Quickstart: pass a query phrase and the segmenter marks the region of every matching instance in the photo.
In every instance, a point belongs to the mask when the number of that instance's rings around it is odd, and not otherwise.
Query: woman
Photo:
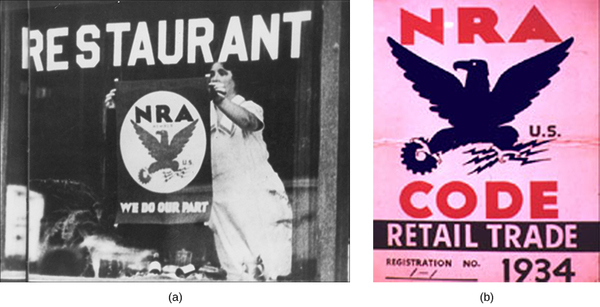
[[[214,63],[210,71],[209,91],[211,95],[211,132],[213,187],[213,204],[209,224],[215,235],[216,248],[222,268],[227,271],[229,280],[274,280],[279,276],[290,275],[292,250],[291,239],[291,225],[292,213],[283,184],[268,162],[268,152],[261,132],[264,127],[262,107],[253,102],[245,99],[237,93],[235,72],[224,63]]]

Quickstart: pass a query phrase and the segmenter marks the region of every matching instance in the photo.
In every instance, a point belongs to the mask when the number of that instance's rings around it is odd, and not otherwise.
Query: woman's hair
[[[245,92],[246,84],[246,80],[244,71],[243,66],[239,61],[231,61],[227,62],[220,62],[225,69],[231,72],[235,85],[234,91],[238,94],[243,95]]]

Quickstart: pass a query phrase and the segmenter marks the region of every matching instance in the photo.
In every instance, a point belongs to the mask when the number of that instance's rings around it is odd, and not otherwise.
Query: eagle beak
[[[453,64],[454,71],[455,70],[459,69],[463,69],[467,70],[471,65],[470,66],[470,61],[458,61]]]

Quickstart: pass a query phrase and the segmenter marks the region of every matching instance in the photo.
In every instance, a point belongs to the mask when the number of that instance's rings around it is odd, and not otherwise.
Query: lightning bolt
[[[519,153],[508,152],[503,155],[508,158],[509,161],[516,161],[521,162],[521,165],[525,165],[550,160],[550,158],[534,159],[530,158],[534,155],[548,151],[548,148],[533,150],[536,148],[554,140],[555,139],[540,141],[534,140],[524,143],[514,145],[513,150]],[[488,149],[478,150],[474,148],[468,150],[464,152],[475,156],[462,165],[472,164],[477,166],[475,169],[468,173],[469,175],[474,173],[478,174],[487,169],[495,165],[498,161],[498,151],[493,149],[493,147]]]
[[[474,173],[479,173],[488,168],[490,168],[498,162],[498,161],[497,157],[496,159],[490,161],[483,165],[479,166],[475,169],[468,173],[470,175]]]
[[[465,165],[471,163],[478,164],[483,161],[486,161],[496,156],[497,152],[492,149],[477,150],[474,148],[470,149],[462,153],[469,153],[474,156],[472,159],[467,162],[462,165]]]
[[[475,157],[463,164],[464,165],[471,164],[478,165],[478,167],[467,174],[479,173],[486,169],[491,167],[497,163],[498,161],[497,155],[497,151],[490,149],[477,150],[474,148],[471,149],[464,152],[465,153],[469,153]],[[479,165],[479,164],[485,163],[483,165]]]

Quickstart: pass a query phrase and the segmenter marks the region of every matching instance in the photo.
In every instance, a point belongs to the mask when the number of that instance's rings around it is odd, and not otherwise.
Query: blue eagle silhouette
[[[176,134],[169,144],[168,137],[168,132],[164,130],[160,130],[155,133],[161,137],[160,141],[150,133],[132,120],[131,121],[137,134],[142,143],[148,150],[150,156],[156,160],[146,169],[140,170],[138,177],[142,183],[148,183],[151,179],[150,175],[162,169],[170,169],[174,172],[179,171],[179,163],[175,160],[182,151],[184,147],[188,142],[198,122],[198,118],[191,123]],[[146,170],[148,174],[144,174]]]
[[[429,110],[438,113],[439,117],[448,120],[452,127],[440,130],[429,140],[422,138],[415,138],[402,149],[403,162],[412,172],[423,174],[432,170],[441,162],[440,155],[446,152],[468,144],[481,143],[492,143],[498,154],[499,161],[503,162],[503,153],[517,150],[516,144],[519,134],[514,128],[506,124],[512,121],[516,115],[531,105],[533,99],[538,96],[540,91],[550,83],[550,78],[559,71],[559,65],[568,55],[567,50],[574,41],[572,37],[546,51],[514,65],[501,75],[492,91],[488,79],[488,68],[486,60],[474,59],[466,61],[458,61],[453,64],[454,70],[463,69],[467,71],[465,86],[453,74],[425,60],[399,44],[389,36],[387,40],[391,47],[393,56],[397,59],[397,65],[405,71],[404,76],[414,83],[413,88],[422,97],[429,100],[432,105]]]

